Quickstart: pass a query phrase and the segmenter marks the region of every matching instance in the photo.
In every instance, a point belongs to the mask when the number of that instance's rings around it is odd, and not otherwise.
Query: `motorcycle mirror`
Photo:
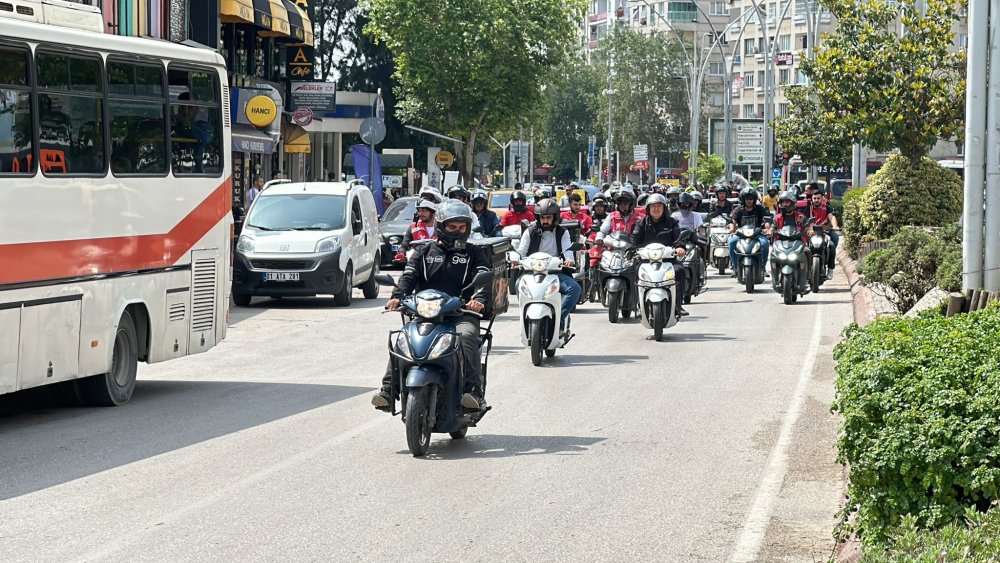
[[[575,252],[583,249],[584,245],[579,242],[574,242],[569,248],[569,250]]]
[[[492,283],[494,276],[493,271],[483,271],[476,274],[468,286],[463,291],[470,289],[480,288]]]
[[[471,231],[474,233],[483,233],[483,230],[481,226],[477,226]]]
[[[522,219],[521,224],[522,229],[527,228],[530,226],[530,222],[527,220],[523,220]]]
[[[375,280],[378,285],[385,286],[396,287],[396,282],[390,275],[386,274],[376,274]]]
[[[693,232],[689,229],[685,229],[681,231],[680,230],[679,241],[684,241],[688,240],[691,236]]]

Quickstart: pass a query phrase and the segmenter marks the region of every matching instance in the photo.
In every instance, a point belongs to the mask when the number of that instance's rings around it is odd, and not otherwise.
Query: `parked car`
[[[378,288],[374,279],[379,267],[380,253],[377,212],[371,191],[357,181],[349,183],[337,182],[288,182],[266,186],[251,205],[234,254],[232,296],[238,306],[248,306],[254,296],[282,297],[332,294],[338,306],[351,305],[353,287],[361,286],[365,299],[377,298]]]
[[[405,260],[395,260],[396,255],[399,251],[404,235],[409,227],[414,221],[416,206],[420,199],[419,197],[410,196],[397,199],[385,211],[380,219],[379,230],[381,253],[381,266],[398,265],[405,264]]]

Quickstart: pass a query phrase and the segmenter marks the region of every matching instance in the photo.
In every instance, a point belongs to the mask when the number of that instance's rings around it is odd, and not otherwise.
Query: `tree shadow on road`
[[[66,407],[58,385],[2,396],[0,403],[0,501],[13,498],[219,437],[238,432],[371,392],[370,388],[327,385],[241,382],[144,380],[139,379],[132,402],[120,407],[110,408]]]
[[[470,433],[463,440],[453,440],[446,437],[432,441],[429,451],[423,459],[432,460],[457,460],[473,458],[498,458],[547,454],[564,455],[581,455],[589,451],[590,447],[607,439],[603,437],[557,436],[527,436],[480,434],[475,434],[475,429],[470,429]],[[397,453],[409,455],[409,450],[403,450]]]

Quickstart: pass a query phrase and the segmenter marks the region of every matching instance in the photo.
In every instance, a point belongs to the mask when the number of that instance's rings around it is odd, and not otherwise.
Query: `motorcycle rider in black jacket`
[[[633,242],[636,248],[640,248],[648,244],[656,242],[675,249],[675,256],[682,259],[686,253],[685,244],[679,240],[681,230],[677,221],[667,214],[667,208],[668,202],[662,194],[651,194],[647,200],[646,205],[646,215],[635,225],[632,235]],[[682,308],[683,296],[686,289],[686,273],[678,260],[674,260],[676,291],[675,308],[677,316],[686,316],[690,313]]]

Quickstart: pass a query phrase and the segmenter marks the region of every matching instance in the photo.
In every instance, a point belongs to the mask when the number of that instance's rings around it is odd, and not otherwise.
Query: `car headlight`
[[[659,248],[654,249],[647,250],[647,255],[649,260],[657,262],[662,261],[664,254],[663,249]]]
[[[546,289],[544,295],[547,297],[555,293],[559,293],[560,285],[557,280],[551,283]]]
[[[399,332],[396,339],[395,348],[398,354],[406,358],[411,359],[412,357],[408,341],[408,338],[405,332]]]
[[[341,240],[340,236],[332,236],[319,240],[316,245],[315,252],[331,252],[339,248],[341,244]]]
[[[434,318],[440,315],[442,307],[442,300],[438,299],[418,299],[416,309],[418,316],[425,318]]]
[[[534,272],[538,273],[542,273],[548,271],[548,261],[546,260],[537,259],[532,262],[531,267]]]
[[[437,338],[428,355],[428,360],[433,360],[438,358],[450,350],[453,342],[453,335],[449,333],[445,333],[437,337]]]
[[[238,240],[236,247],[237,251],[246,253],[254,251],[254,238],[247,235],[241,235]]]

